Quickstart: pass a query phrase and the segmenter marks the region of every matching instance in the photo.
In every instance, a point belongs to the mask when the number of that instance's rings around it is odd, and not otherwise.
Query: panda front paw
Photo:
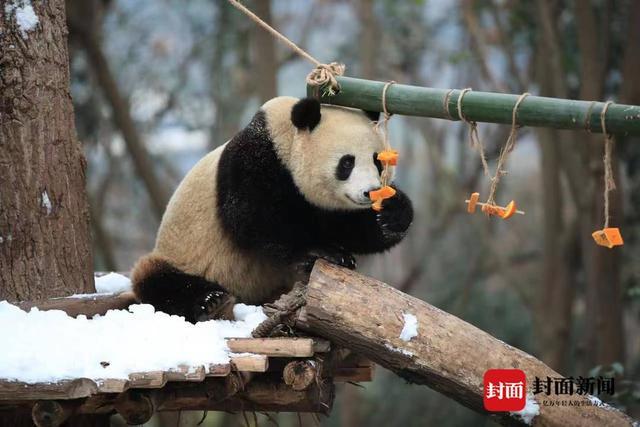
[[[320,250],[314,250],[308,253],[302,263],[302,268],[306,273],[310,273],[316,261],[321,258],[331,263],[353,270],[355,270],[357,266],[357,262],[352,254],[341,249],[331,249],[329,250],[324,249]]]
[[[402,191],[398,190],[394,197],[384,200],[382,204],[382,210],[376,214],[376,220],[384,236],[392,240],[401,239],[405,236],[407,231],[413,220],[413,208],[410,200]]]

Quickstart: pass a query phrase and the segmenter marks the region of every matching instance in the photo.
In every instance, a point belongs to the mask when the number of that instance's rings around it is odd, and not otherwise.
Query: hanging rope
[[[484,175],[489,176],[490,175],[489,168],[486,158],[484,147],[479,137],[477,126],[477,122],[468,120],[463,113],[462,100],[466,93],[472,91],[472,88],[466,88],[461,91],[457,101],[457,110],[459,118],[469,125],[469,139],[471,147],[478,151],[482,164]],[[445,102],[447,106],[445,110],[449,116],[448,107],[448,100],[451,90],[445,97]]]
[[[491,205],[495,205],[495,196],[499,182],[502,176],[508,173],[503,168],[503,166],[506,161],[508,156],[514,149],[517,137],[517,132],[519,128],[517,124],[517,111],[522,101],[530,94],[525,92],[526,93],[521,94],[513,108],[512,115],[512,123],[511,130],[506,143],[502,148],[496,166],[496,171],[491,180],[491,185],[488,199],[487,199],[486,204]]]
[[[336,93],[341,89],[336,77],[344,75],[345,69],[345,65],[337,62],[326,64],[319,61],[271,26],[242,4],[237,0],[228,0],[231,5],[242,12],[257,24],[286,45],[297,54],[315,65],[315,69],[310,72],[306,78],[306,83],[311,86],[317,88],[321,88],[326,86],[328,92],[331,96]]]
[[[388,133],[388,123],[392,115],[388,111],[386,101],[386,94],[389,87],[397,82],[393,81],[389,81],[384,85],[382,93],[383,120],[376,122],[376,131],[381,129],[383,136],[383,142],[385,151],[391,152],[392,150],[389,140]],[[381,174],[382,187],[388,186],[391,173],[390,168],[390,162],[383,162],[383,170]]]
[[[609,107],[613,102],[608,100],[604,105],[600,117],[601,125],[605,140],[605,147],[603,159],[604,169],[604,228],[608,228],[610,219],[610,204],[609,195],[610,191],[617,189],[615,183],[613,176],[611,155],[614,142],[614,137],[606,132],[606,114]]]

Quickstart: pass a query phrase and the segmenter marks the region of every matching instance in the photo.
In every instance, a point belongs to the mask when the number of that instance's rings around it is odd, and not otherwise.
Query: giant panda
[[[372,211],[369,192],[380,187],[382,166],[376,156],[384,148],[382,138],[373,126],[374,115],[358,110],[321,104],[314,98],[277,97],[265,103],[247,126],[229,141],[202,158],[184,178],[170,200],[161,222],[154,250],[139,260],[132,271],[132,281],[135,294],[140,302],[152,304],[157,310],[182,316],[192,323],[220,315],[215,309],[228,296],[249,304],[261,304],[274,299],[307,274],[318,257],[349,268],[355,268],[354,254],[369,254],[383,252],[400,242],[405,236],[413,218],[412,202],[401,190],[384,202],[381,212]]]

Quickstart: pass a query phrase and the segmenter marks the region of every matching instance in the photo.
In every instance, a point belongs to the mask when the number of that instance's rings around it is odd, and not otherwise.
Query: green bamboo
[[[520,103],[517,113],[517,124],[521,126],[547,127],[561,129],[583,130],[601,133],[600,115],[605,102],[571,100],[530,95]],[[461,93],[460,89],[442,89],[396,84],[388,87],[386,95],[387,110],[393,114],[438,118],[456,121],[460,119],[457,109],[457,102]],[[511,124],[513,108],[520,95],[470,91],[463,96],[462,111],[465,118],[471,121],[505,124]],[[382,111],[382,92],[386,82],[375,81],[345,77],[339,77],[340,91],[334,95],[321,94],[321,102],[371,111]],[[630,135],[640,135],[640,106],[617,104],[610,104],[606,114],[606,129],[609,134]],[[313,87],[307,87],[308,95],[315,95]]]

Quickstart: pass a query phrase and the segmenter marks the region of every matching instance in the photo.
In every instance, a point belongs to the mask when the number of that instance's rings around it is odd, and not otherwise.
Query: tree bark
[[[0,299],[18,300],[47,298],[78,292],[91,292],[93,288],[92,258],[89,234],[89,216],[85,183],[86,162],[76,135],[73,110],[69,90],[69,74],[64,5],[62,0],[46,2],[34,2],[33,7],[39,21],[34,28],[25,32],[18,27],[12,5],[20,4],[0,0],[0,126],[0,163],[3,171],[0,175]]]
[[[586,152],[590,171],[587,186],[589,206],[580,217],[581,221],[581,237],[586,275],[586,310],[585,361],[587,369],[599,364],[605,365],[624,361],[624,330],[622,322],[623,309],[620,276],[620,251],[606,249],[595,245],[591,237],[591,232],[602,227],[604,220],[603,210],[604,170],[602,159],[604,148],[604,137],[592,135],[588,136],[576,135],[576,144],[581,144]],[[604,66],[607,60],[602,56],[603,49],[599,42],[602,30],[596,22],[594,7],[589,1],[573,8],[576,15],[581,77],[580,98],[586,100],[600,99],[604,94]],[[612,227],[618,225],[621,218],[621,199],[622,187],[619,185],[616,191],[610,193],[611,205]],[[617,168],[614,167],[615,182],[620,183]],[[612,158],[615,165],[617,157],[614,149]]]
[[[275,52],[275,42],[274,38],[267,35],[261,27],[254,25],[251,31],[251,36],[253,40],[255,58],[254,69],[255,67],[256,90],[261,103],[264,103],[277,95],[277,58]],[[271,5],[271,0],[259,0],[254,3],[254,12],[270,25],[272,20]]]
[[[3,171],[0,177],[0,299],[19,300],[48,298],[93,291],[92,257],[89,230],[89,215],[85,181],[86,162],[76,135],[74,116],[69,90],[69,68],[64,0],[52,0],[45,2],[17,2],[0,0],[0,164]],[[30,411],[2,412],[0,426],[33,426]],[[17,25],[16,12],[30,12],[31,6],[38,22],[31,28]],[[71,420],[68,425],[108,425],[108,417]]]
[[[563,216],[564,208],[561,180],[562,165],[560,148],[556,142],[561,138],[557,130],[540,128],[536,130],[541,156],[541,187],[543,206],[543,246],[541,291],[537,293],[537,300],[533,313],[535,333],[541,359],[555,369],[565,371],[569,360],[570,348],[570,336],[572,325],[572,307],[574,299],[574,290],[569,259],[569,249],[573,236],[572,227],[567,227]],[[566,87],[562,76],[555,76],[548,71],[558,66],[550,55],[540,53],[556,50],[547,46],[557,42],[552,23],[545,23],[546,33],[538,45],[536,77],[541,89],[541,95],[549,96],[554,94],[554,88],[564,95]],[[547,9],[541,18],[549,19],[551,15]]]

